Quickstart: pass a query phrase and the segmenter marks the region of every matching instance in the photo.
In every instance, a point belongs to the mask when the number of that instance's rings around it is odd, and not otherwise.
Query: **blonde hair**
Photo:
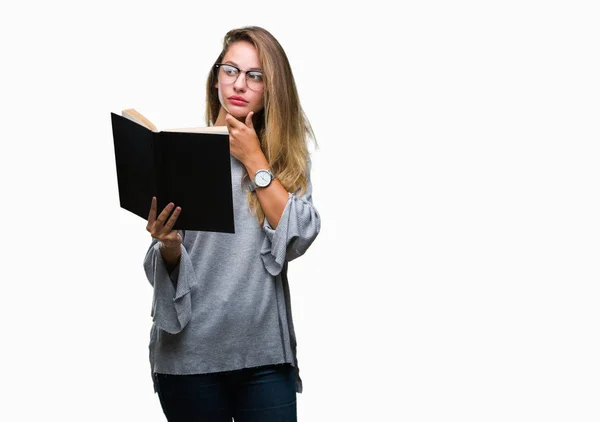
[[[309,155],[307,141],[309,137],[316,144],[316,140],[310,124],[301,106],[292,71],[286,54],[279,42],[266,30],[260,27],[251,26],[230,30],[223,39],[223,48],[215,63],[220,63],[227,52],[230,45],[238,41],[247,41],[254,45],[257,50],[264,78],[265,87],[263,96],[264,108],[253,115],[253,124],[261,144],[261,148],[273,173],[286,190],[293,193],[300,191],[301,195],[305,192],[307,185]],[[208,77],[206,89],[206,125],[214,125],[221,106],[218,97],[218,91],[215,85],[217,76],[213,65]],[[248,205],[262,226],[264,220],[264,214],[255,192],[248,192]]]

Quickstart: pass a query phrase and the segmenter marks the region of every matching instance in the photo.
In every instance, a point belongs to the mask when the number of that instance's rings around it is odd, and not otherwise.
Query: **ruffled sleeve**
[[[309,175],[305,193],[300,197],[295,194],[289,193],[288,200],[276,230],[271,227],[266,219],[263,226],[266,236],[261,248],[261,256],[266,269],[272,275],[277,275],[282,271],[284,264],[304,254],[320,232],[320,217],[312,201],[312,185]]]
[[[147,277],[154,290],[151,314],[154,322],[158,328],[172,334],[180,333],[190,320],[192,313],[191,297],[190,290],[196,284],[197,280],[190,258],[184,246],[181,246],[181,255],[179,265],[169,274],[160,252],[160,242],[154,239],[144,259],[144,268]]]

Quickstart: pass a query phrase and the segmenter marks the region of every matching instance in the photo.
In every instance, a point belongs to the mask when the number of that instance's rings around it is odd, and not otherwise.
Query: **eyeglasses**
[[[262,91],[264,88],[264,83],[262,71],[250,70],[246,70],[244,71],[235,66],[230,64],[219,63],[214,65],[217,72],[218,81],[224,84],[231,84],[236,82],[240,74],[241,73],[245,73],[245,78],[248,88],[254,91]]]

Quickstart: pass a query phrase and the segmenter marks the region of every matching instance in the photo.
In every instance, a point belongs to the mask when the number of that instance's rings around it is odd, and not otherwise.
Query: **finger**
[[[156,225],[160,226],[159,227],[157,231],[163,231],[161,230],[165,223],[168,217],[171,213],[174,207],[174,203],[170,202],[164,209],[158,217],[156,221]]]
[[[172,230],[165,239],[166,241],[167,239],[172,246],[173,244],[173,242],[180,243],[182,243],[183,238],[182,237],[178,230]]]
[[[231,120],[232,119],[228,113],[225,118],[226,122],[226,124],[228,131],[228,132],[231,137],[232,131],[234,129],[234,125],[233,127]]]
[[[164,227],[164,231],[169,232],[171,232],[176,221],[179,215],[180,215],[181,209],[180,207],[176,207],[174,211]]]
[[[147,221],[148,221],[146,229],[150,231],[152,226],[154,223],[156,219],[157,207],[157,202],[156,197],[152,197],[151,205],[150,210]]]
[[[225,118],[227,123],[229,127],[234,128],[239,128],[239,126],[241,123],[232,115],[228,113]]]
[[[251,113],[250,111],[246,117],[245,122],[245,123],[248,128],[254,129],[252,117],[253,117],[254,113],[252,110]]]

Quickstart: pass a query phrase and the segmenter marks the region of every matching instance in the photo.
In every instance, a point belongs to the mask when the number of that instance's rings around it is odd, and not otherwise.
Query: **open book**
[[[153,123],[134,109],[122,110],[121,115],[111,113],[119,198],[121,207],[145,219],[148,218],[152,197],[157,196],[158,215],[170,201],[182,209],[174,228],[178,229],[234,233],[234,225],[231,174],[231,163],[228,132],[225,126],[172,129],[159,131]]]

